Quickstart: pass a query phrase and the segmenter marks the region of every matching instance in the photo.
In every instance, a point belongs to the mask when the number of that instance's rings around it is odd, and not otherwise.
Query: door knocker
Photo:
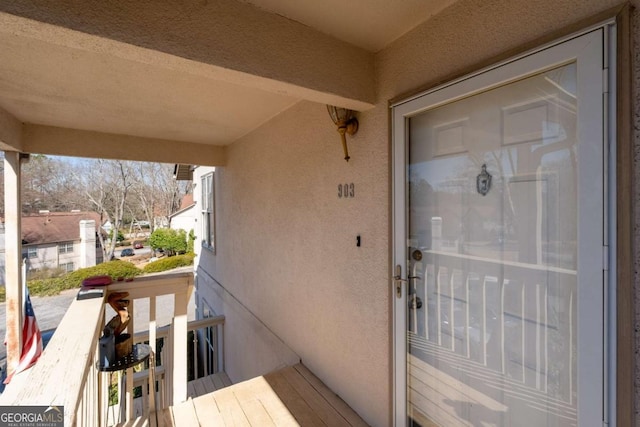
[[[491,185],[492,175],[487,172],[486,168],[486,164],[483,164],[481,173],[477,176],[476,181],[477,192],[483,196],[485,196],[489,192]]]

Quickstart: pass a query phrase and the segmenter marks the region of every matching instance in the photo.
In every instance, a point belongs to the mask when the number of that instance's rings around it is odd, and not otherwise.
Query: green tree
[[[187,234],[185,230],[179,229],[181,230],[171,230],[176,231],[176,235],[173,238],[175,253],[183,254],[186,253],[188,245]]]
[[[192,228],[189,232],[188,236],[187,245],[187,253],[194,253],[194,243],[196,239],[196,236],[193,229]]]
[[[125,237],[123,233],[119,230],[117,231],[116,240],[118,242],[123,242],[125,239]],[[109,239],[112,239],[113,237],[113,230],[111,230],[108,235]]]
[[[161,249],[169,256],[175,255],[177,253],[185,253],[187,249],[187,236],[185,230],[178,230],[163,228],[159,228],[154,231],[149,238],[149,244],[154,251]]]

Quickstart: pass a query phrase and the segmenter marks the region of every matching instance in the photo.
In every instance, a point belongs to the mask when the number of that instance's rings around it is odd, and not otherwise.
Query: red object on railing
[[[112,280],[111,276],[107,275],[101,275],[99,276],[94,276],[87,278],[82,281],[82,287],[94,287],[105,286],[111,284]]]

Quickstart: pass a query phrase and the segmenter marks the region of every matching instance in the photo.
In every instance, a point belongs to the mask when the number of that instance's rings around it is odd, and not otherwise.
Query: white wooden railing
[[[9,390],[8,397],[1,402],[5,405],[41,405],[64,406],[65,426],[103,426],[107,424],[107,411],[109,396],[109,375],[98,372],[98,342],[105,324],[105,309],[109,310],[106,316],[110,318],[115,313],[104,303],[111,292],[128,292],[130,301],[149,298],[148,342],[155,352],[156,337],[165,337],[168,349],[164,350],[162,372],[163,379],[161,393],[164,404],[172,405],[187,400],[187,320],[188,302],[193,290],[193,273],[185,272],[141,277],[129,282],[116,282],[106,287],[104,297],[84,300],[74,300],[70,306],[44,352],[35,366],[25,373],[29,376],[21,383],[19,390]],[[174,311],[169,328],[156,328],[156,298],[163,295],[174,295]],[[133,396],[134,376],[132,368],[126,370],[126,381],[124,386],[123,413],[124,421],[133,419]],[[130,306],[130,321],[127,332],[134,334],[133,302]],[[156,409],[152,405],[148,411]]]
[[[576,271],[546,266],[490,259],[446,252],[423,251],[423,259],[415,264],[411,274],[409,323],[411,332],[423,338],[427,343],[464,359],[469,359],[484,365],[503,377],[552,395],[568,403],[573,399],[575,359],[574,339],[576,332]],[[423,307],[418,308],[418,298]]]
[[[223,366],[223,356],[218,343],[222,340],[225,317],[220,315],[188,322],[187,327],[188,334],[192,333],[190,340],[191,344],[190,361],[188,365],[188,380],[192,380],[220,372]],[[171,361],[170,355],[172,351],[169,325],[157,329],[156,336],[158,351],[156,355],[155,377],[158,395],[155,404],[158,411],[170,405],[165,392],[166,388],[165,374],[170,371]],[[142,416],[149,407],[149,394],[152,390],[149,386],[149,363],[145,363],[141,370],[133,374],[133,388],[139,391],[142,404],[140,408],[134,405],[135,412],[133,416]],[[134,338],[134,343],[150,343],[150,335],[149,331],[135,333]],[[118,414],[117,408],[110,412],[110,414]],[[110,416],[109,421],[114,419]]]

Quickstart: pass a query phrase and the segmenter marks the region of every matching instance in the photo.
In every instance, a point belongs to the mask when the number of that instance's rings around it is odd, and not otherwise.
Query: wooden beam
[[[4,168],[5,228],[5,268],[6,278],[5,282],[6,292],[6,330],[7,352],[7,366],[8,374],[12,373],[18,365],[22,346],[23,302],[22,279],[21,230],[21,182],[20,153],[13,151],[5,152]]]
[[[206,166],[224,166],[226,162],[226,147],[170,140],[148,138],[49,126],[30,124],[25,124],[23,131],[23,152],[53,155],[155,162],[194,164]]]

